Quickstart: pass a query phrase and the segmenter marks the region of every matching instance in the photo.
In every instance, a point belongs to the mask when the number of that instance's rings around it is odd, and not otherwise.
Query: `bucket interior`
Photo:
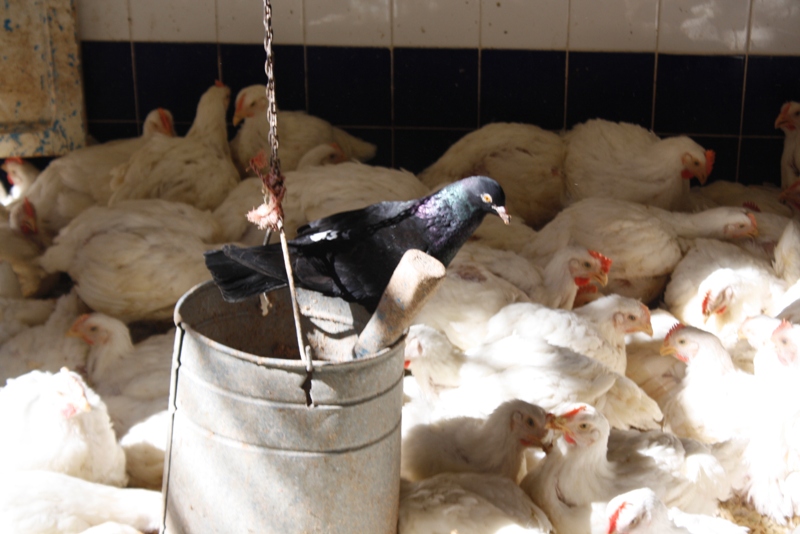
[[[177,304],[175,320],[176,324],[184,323],[201,335],[229,348],[256,356],[299,361],[300,357],[297,346],[297,340],[289,290],[285,288],[268,293],[266,302],[257,296],[238,303],[226,303],[213,282],[207,282],[186,294],[192,296],[192,306],[185,306],[185,297]],[[360,305],[347,302],[338,298],[327,297],[319,293],[297,288],[297,295],[305,341],[310,346],[314,360],[334,362],[348,361],[352,359],[352,350],[358,335],[371,317],[369,312]]]

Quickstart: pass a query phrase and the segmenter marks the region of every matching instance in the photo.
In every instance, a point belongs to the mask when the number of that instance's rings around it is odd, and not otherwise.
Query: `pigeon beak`
[[[506,211],[505,207],[501,206],[492,205],[492,209],[496,212],[506,225],[510,224],[510,217]]]

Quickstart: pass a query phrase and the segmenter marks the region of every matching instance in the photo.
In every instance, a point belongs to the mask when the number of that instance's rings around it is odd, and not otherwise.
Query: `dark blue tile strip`
[[[477,127],[478,93],[478,51],[461,49],[434,49],[394,48],[395,125],[405,126],[459,127],[472,128]]]
[[[782,133],[772,127],[783,101],[800,99],[800,57],[749,56],[744,111],[741,118],[745,58],[737,56],[698,56],[659,54],[655,109],[653,110],[654,54],[570,52],[567,73],[565,51],[489,50],[477,50],[386,48],[275,46],[278,105],[284,109],[305,109],[328,120],[379,146],[375,164],[390,165],[395,152],[394,164],[417,172],[435,160],[448,146],[477,125],[495,121],[528,122],[556,131],[563,126],[565,78],[568,74],[567,127],[593,117],[638,123],[648,127],[655,110],[655,131],[662,135],[686,132],[719,155],[712,179],[733,179],[737,175],[746,183],[778,182]],[[159,105],[174,112],[177,133],[185,133],[193,119],[199,97],[217,77],[219,60],[223,79],[236,94],[243,86],[264,82],[262,45],[159,43],[82,42],[82,54],[89,132],[101,141],[136,135],[135,122]],[[136,114],[135,97],[139,99],[139,118]],[[131,45],[135,53],[135,65],[131,60]],[[135,72],[137,80],[136,96],[133,81]]]
[[[635,123],[649,128],[651,120],[652,98],[655,58],[653,54],[635,53],[569,52],[569,74],[567,94],[567,128],[593,118]]]
[[[521,122],[535,124],[545,129],[558,130],[563,127],[565,72],[565,52],[522,50],[482,50],[481,55],[481,68],[480,121],[482,125],[492,122]]]

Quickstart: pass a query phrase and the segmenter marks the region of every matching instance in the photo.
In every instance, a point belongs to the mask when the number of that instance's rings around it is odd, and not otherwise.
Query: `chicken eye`
[[[530,417],[528,417],[526,421],[526,423],[530,426],[535,426],[535,424],[532,418]]]
[[[97,327],[95,326],[91,326],[89,329],[90,332],[95,332],[97,331]]]
[[[579,425],[579,429],[584,430],[588,429],[589,427],[588,423],[583,423]]]
[[[588,262],[584,262],[583,265],[586,268],[590,268],[591,266],[591,264],[587,261]]]
[[[486,203],[492,203],[492,196],[487,193],[485,193],[481,195],[481,197],[482,201]]]
[[[632,321],[636,320],[636,317],[632,314],[631,313],[628,317],[629,320]]]

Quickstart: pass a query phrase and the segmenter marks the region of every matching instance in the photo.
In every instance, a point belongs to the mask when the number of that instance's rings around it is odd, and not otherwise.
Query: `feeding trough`
[[[296,290],[303,328],[314,355],[314,369],[310,379],[297,350],[289,290],[280,290],[269,293],[270,309],[264,316],[258,297],[236,304],[225,303],[214,283],[208,282],[193,288],[177,303],[175,317],[177,328],[170,402],[172,421],[164,477],[165,513],[163,532],[171,534],[226,532],[287,533],[298,532],[343,533],[396,531],[399,484],[400,422],[402,398],[403,340],[361,359],[351,359],[356,338],[371,317],[363,307],[311,291]]]

